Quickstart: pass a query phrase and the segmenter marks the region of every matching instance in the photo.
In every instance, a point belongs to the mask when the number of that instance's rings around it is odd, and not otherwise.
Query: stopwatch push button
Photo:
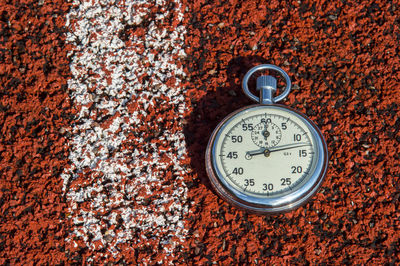
[[[277,87],[277,81],[275,77],[267,75],[269,76],[261,76],[257,78],[257,84],[256,88],[260,91],[260,100],[261,104],[270,104],[274,103],[273,96],[273,95],[276,91]]]

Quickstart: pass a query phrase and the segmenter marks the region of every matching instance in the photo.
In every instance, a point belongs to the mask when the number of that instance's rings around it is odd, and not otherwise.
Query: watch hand
[[[252,156],[262,154],[266,155],[267,154],[269,155],[270,152],[272,152],[289,149],[305,146],[307,146],[312,145],[309,143],[296,143],[292,144],[289,144],[276,147],[268,148],[263,148],[256,150],[246,152],[246,155]]]
[[[249,151],[245,153],[251,156],[257,155],[259,154],[263,154],[265,152],[266,148],[261,148],[261,149],[250,151]]]
[[[269,151],[271,152],[283,150],[295,148],[300,147],[306,146],[310,146],[312,144],[308,143],[292,143],[294,144],[290,144],[274,147],[270,148]]]

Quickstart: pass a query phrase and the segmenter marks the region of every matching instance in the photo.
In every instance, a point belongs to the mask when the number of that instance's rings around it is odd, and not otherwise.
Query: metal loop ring
[[[286,72],[282,69],[281,68],[274,65],[268,64],[263,64],[254,67],[249,70],[244,77],[242,83],[242,87],[245,94],[251,99],[255,101],[260,102],[260,98],[256,96],[252,93],[249,90],[248,86],[248,82],[252,74],[254,74],[256,71],[269,69],[270,70],[274,70],[278,72],[282,75],[286,82],[286,87],[284,91],[279,95],[273,98],[273,101],[276,102],[280,101],[286,97],[289,93],[291,89],[291,82],[290,78]]]

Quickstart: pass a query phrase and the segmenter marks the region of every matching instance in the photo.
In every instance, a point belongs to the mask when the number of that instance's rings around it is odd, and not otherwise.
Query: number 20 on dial
[[[288,75],[281,69],[273,65],[260,65],[250,70],[246,75],[243,81],[244,93],[254,100],[258,100],[259,104],[245,107],[227,116],[215,129],[210,139],[206,153],[206,169],[211,182],[217,193],[224,199],[235,206],[253,212],[268,214],[274,214],[290,211],[304,204],[316,193],[324,178],[326,171],[328,159],[326,143],[317,126],[306,116],[288,107],[276,104],[276,102],[286,97],[290,90],[291,84]],[[248,89],[247,84],[248,80],[253,73],[264,69],[275,70],[283,75],[287,84],[285,91],[279,97],[271,97],[276,89],[276,79],[271,76],[260,76],[257,80],[257,88],[260,92],[260,97],[256,97]]]

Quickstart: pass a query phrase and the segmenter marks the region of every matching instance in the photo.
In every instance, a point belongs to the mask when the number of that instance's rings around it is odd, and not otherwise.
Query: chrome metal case
[[[306,116],[286,106],[276,104],[271,105],[253,105],[242,108],[230,114],[222,120],[212,134],[208,143],[205,156],[206,162],[206,170],[212,185],[217,193],[228,202],[237,207],[253,212],[265,214],[276,214],[290,211],[299,207],[307,202],[318,190],[321,185],[327,170],[328,162],[328,155],[326,142],[317,126]],[[261,108],[267,110],[271,108],[278,108],[288,112],[302,119],[311,131],[317,147],[318,153],[318,162],[314,173],[304,185],[294,192],[282,197],[270,198],[254,197],[230,188],[220,172],[214,167],[217,156],[214,144],[216,140],[220,137],[220,133],[224,127],[228,125],[230,120],[240,113],[254,108]]]

